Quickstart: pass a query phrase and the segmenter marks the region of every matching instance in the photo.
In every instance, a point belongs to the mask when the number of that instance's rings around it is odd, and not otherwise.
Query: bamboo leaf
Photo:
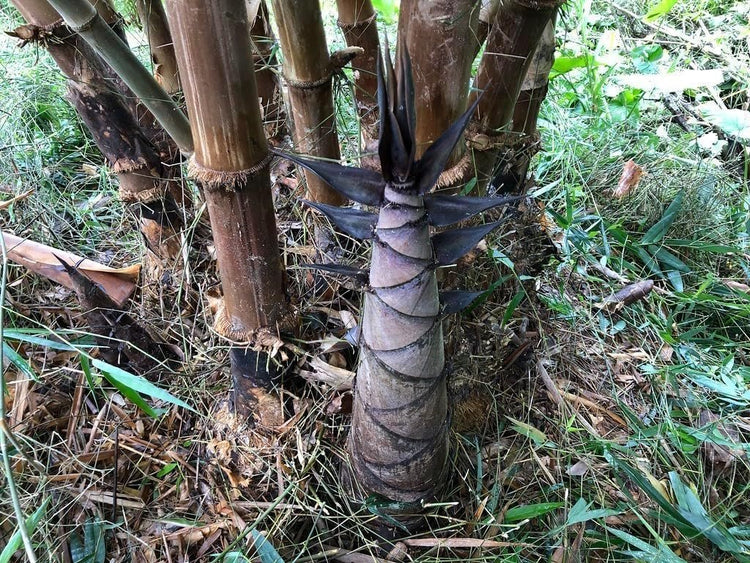
[[[27,360],[24,358],[6,342],[3,340],[2,344],[3,348],[3,355],[24,374],[31,379],[37,382],[41,381]]]
[[[575,524],[619,514],[619,511],[608,509],[600,509],[588,510],[592,503],[587,503],[583,498],[579,498],[575,505],[569,511],[565,526],[571,526]]]
[[[254,541],[254,545],[261,563],[284,563],[283,559],[278,552],[265,536],[256,529],[251,531]]]
[[[385,183],[380,174],[371,170],[353,167],[347,167],[337,163],[327,161],[304,158],[293,154],[274,150],[273,152],[311,171],[331,186],[335,190],[349,199],[366,205],[379,206],[382,201]]]
[[[563,502],[547,502],[545,503],[541,503],[525,505],[510,508],[505,514],[504,521],[510,523],[529,519],[541,516],[565,506]]]
[[[101,522],[89,518],[84,524],[84,536],[82,541],[79,534],[75,534],[71,536],[70,544],[71,558],[74,563],[104,563],[106,560],[104,529]]]
[[[684,195],[684,191],[680,191],[675,198],[666,209],[661,219],[646,232],[642,238],[640,244],[647,245],[657,242],[663,239],[669,229],[676,218],[682,206]]]
[[[303,203],[317,210],[322,213],[332,221],[341,231],[354,238],[362,240],[371,238],[377,219],[377,215],[362,210],[335,206],[303,200]]]
[[[174,396],[164,389],[158,387],[144,378],[139,376],[134,375],[120,368],[94,358],[92,362],[94,366],[100,370],[107,380],[121,390],[126,389],[130,390],[138,394],[144,394],[158,400],[161,400],[182,407],[193,412],[197,412],[190,405]]]
[[[750,550],[746,549],[721,523],[712,519],[694,492],[682,482],[677,472],[673,471],[668,474],[679,512],[682,516],[687,521],[720,549],[734,553],[750,554]]]
[[[632,546],[640,550],[640,552],[633,552],[629,551],[625,553],[641,561],[650,561],[654,563],[686,563],[686,561],[678,556],[667,546],[661,541],[657,548],[640,539],[626,532],[607,526],[606,529],[615,536]]]
[[[9,563],[13,557],[14,553],[20,549],[23,541],[19,530],[16,530],[10,538],[0,554],[0,563]],[[29,534],[33,533],[39,523],[46,514],[46,509],[50,501],[50,497],[47,497],[31,516],[27,518],[24,524]]]
[[[648,22],[653,22],[657,20],[667,14],[676,4],[679,0],[661,0],[654,5],[650,7],[647,13],[644,17],[644,20]]]

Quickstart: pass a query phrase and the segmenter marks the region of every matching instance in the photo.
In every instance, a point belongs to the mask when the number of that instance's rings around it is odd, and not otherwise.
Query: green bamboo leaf
[[[24,331],[9,329],[4,329],[3,334],[4,338],[21,341],[26,343],[40,345],[54,350],[71,351],[75,349],[70,344],[41,337]]]
[[[551,512],[564,506],[564,503],[560,502],[548,502],[542,503],[524,505],[510,508],[505,514],[504,521],[510,523],[535,518]]]
[[[640,242],[641,245],[647,245],[655,243],[659,241],[664,237],[679,213],[684,199],[684,191],[681,190],[667,208],[664,213],[661,219],[646,232]]]
[[[283,559],[274,547],[265,536],[260,533],[257,529],[253,529],[252,534],[254,541],[254,545],[261,562],[262,563],[284,563]]]
[[[729,552],[750,555],[750,551],[737,540],[721,523],[714,520],[710,517],[705,508],[692,490],[682,482],[677,472],[673,471],[669,473],[672,490],[678,505],[678,509],[683,518],[689,522],[703,535],[713,543],[721,550]]]
[[[596,64],[595,58],[591,55],[579,55],[577,56],[560,56],[555,59],[550,74],[550,79],[567,73],[576,68],[585,68]]]
[[[17,530],[10,538],[0,554],[0,563],[9,563],[15,552],[21,549],[23,541],[19,530]],[[51,498],[47,497],[39,508],[26,520],[25,525],[29,535],[33,534],[37,526],[46,514],[46,509]]]
[[[105,563],[106,559],[104,528],[101,522],[89,518],[84,524],[84,536],[82,541],[79,534],[72,535],[70,541],[70,550],[73,563]]]
[[[158,400],[161,400],[182,407],[191,411],[196,412],[193,408],[183,401],[174,396],[167,391],[158,387],[142,377],[134,375],[118,367],[109,364],[97,359],[91,360],[95,367],[100,370],[107,380],[119,389],[123,388],[127,388],[139,394],[143,394]]]
[[[660,0],[658,3],[652,6],[644,17],[644,20],[648,22],[653,22],[657,20],[667,14],[676,4],[678,0]]]
[[[550,443],[545,433],[531,425],[515,419],[511,417],[505,417],[511,421],[513,427],[516,432],[533,440],[537,445],[542,446]]]
[[[233,551],[231,552],[225,553],[221,559],[221,563],[250,563],[250,561],[245,555],[238,551]]]
[[[646,561],[653,563],[688,563],[678,556],[666,545],[660,541],[657,548],[640,539],[624,531],[609,527],[605,527],[610,533],[632,546],[640,550],[640,552],[627,551],[626,554],[633,557],[637,560]]]
[[[583,498],[579,498],[575,505],[569,511],[565,526],[571,526],[575,524],[619,514],[621,512],[611,509],[600,509],[588,510],[592,503],[587,503]]]
[[[118,381],[107,378],[114,387],[128,400],[150,417],[154,418],[158,418],[166,411],[163,409],[156,409],[147,403],[138,392],[127,386],[122,384]]]
[[[502,320],[503,325],[508,322],[516,309],[526,295],[525,290],[521,290],[516,293],[507,307]]]
[[[10,346],[7,342],[3,341],[2,343],[3,349],[3,355],[24,374],[31,379],[37,382],[41,381],[27,360],[20,355],[17,351]]]

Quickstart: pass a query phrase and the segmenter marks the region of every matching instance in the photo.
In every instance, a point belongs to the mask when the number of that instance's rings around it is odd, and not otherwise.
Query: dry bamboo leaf
[[[319,381],[331,386],[337,391],[344,391],[352,388],[354,377],[354,372],[341,368],[333,366],[316,357],[309,362],[314,371],[301,370],[300,375],[308,381]]]
[[[31,189],[16,196],[8,200],[0,202],[0,210],[4,210],[8,208],[12,205],[17,202],[25,199],[29,197],[35,190]]]
[[[581,476],[585,475],[588,471],[589,467],[585,461],[580,460],[567,469],[566,473],[571,476]]]
[[[58,256],[70,264],[76,265],[79,270],[101,287],[104,292],[121,307],[125,304],[135,289],[140,270],[140,264],[117,269],[106,266],[72,253],[61,250],[7,233],[2,232],[7,250],[8,258],[22,265],[31,271],[47,278],[70,289],[74,289],[73,283],[68,273],[58,259]]]
[[[88,490],[84,490],[79,493],[90,501],[111,505],[114,505],[114,497],[112,493],[108,491]],[[126,508],[142,509],[146,507],[145,501],[137,497],[125,496],[121,494],[117,494],[117,504],[119,507]]]
[[[636,188],[644,173],[644,169],[638,165],[631,159],[624,164],[623,171],[617,187],[613,193],[614,197],[621,198],[627,195]]]
[[[730,289],[740,292],[750,293],[750,286],[744,283],[738,282],[731,280],[722,280],[723,284]]]

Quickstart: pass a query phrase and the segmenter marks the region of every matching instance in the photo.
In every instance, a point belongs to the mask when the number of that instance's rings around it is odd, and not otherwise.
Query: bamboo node
[[[188,163],[188,176],[198,181],[209,191],[214,191],[225,190],[230,191],[243,189],[249,180],[251,180],[257,176],[267,168],[273,158],[273,154],[269,151],[262,160],[249,168],[237,171],[229,171],[215,170],[204,166],[196,161],[194,154],[190,159]]]
[[[148,203],[162,200],[166,192],[166,185],[158,184],[150,188],[136,191],[120,188],[118,192],[119,197],[122,202],[130,204],[135,203]]]
[[[363,20],[358,21],[354,22],[344,22],[340,19],[337,20],[337,24],[340,29],[345,33],[352,31],[357,31],[362,32],[370,26],[377,18],[377,14],[373,13],[371,16]]]
[[[460,181],[467,177],[467,173],[471,168],[473,164],[473,160],[469,152],[466,152],[462,157],[455,165],[441,173],[436,183],[435,187],[438,189],[454,186]]]
[[[214,330],[222,337],[229,341],[235,346],[247,346],[253,349],[266,352],[269,356],[274,357],[284,345],[284,341],[267,327],[262,327],[251,329],[240,329],[236,328],[228,317],[223,298],[218,305],[215,313],[214,324]]]
[[[86,32],[92,29],[97,20],[100,16],[96,10],[92,10],[91,16],[86,20],[79,25],[73,24],[68,24],[71,30],[79,34]]]
[[[312,90],[326,86],[331,82],[333,74],[330,73],[317,80],[311,81],[304,81],[293,79],[283,74],[285,80],[290,88],[301,90]]]
[[[465,132],[466,145],[473,150],[482,152],[504,148],[512,147],[523,142],[526,136],[524,133],[514,132],[510,131],[500,132],[482,127],[479,123],[474,121],[470,123]]]

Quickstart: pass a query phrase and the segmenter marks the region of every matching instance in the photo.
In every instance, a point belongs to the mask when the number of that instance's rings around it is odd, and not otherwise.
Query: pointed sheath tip
[[[312,159],[293,154],[280,151],[273,152],[313,172],[335,190],[349,199],[369,206],[379,206],[382,202],[385,184],[381,175],[374,171],[361,168],[344,166],[336,162]]]
[[[349,207],[339,207],[311,201],[307,200],[301,200],[303,204],[315,209],[324,215],[337,227],[346,234],[356,239],[365,240],[372,237],[377,219],[376,214]]]

